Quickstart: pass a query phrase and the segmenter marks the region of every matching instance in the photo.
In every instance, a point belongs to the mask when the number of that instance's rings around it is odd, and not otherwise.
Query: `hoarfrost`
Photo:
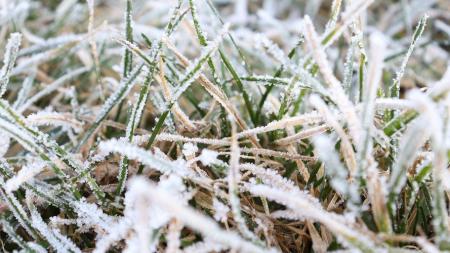
[[[216,162],[217,161],[218,153],[215,151],[207,149],[203,149],[200,156],[199,155],[199,160],[201,161],[203,165],[210,165]]]

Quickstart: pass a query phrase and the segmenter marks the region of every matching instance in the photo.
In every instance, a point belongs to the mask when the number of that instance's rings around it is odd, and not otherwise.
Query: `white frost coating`
[[[22,87],[19,92],[15,101],[12,107],[15,109],[16,109],[24,103],[28,97],[30,92],[35,78],[33,73],[32,75],[26,78],[23,82]]]
[[[36,153],[42,152],[42,149],[35,145],[33,137],[21,129],[7,121],[1,118],[0,119],[0,128],[8,135],[12,138],[13,138],[18,142],[26,149],[33,152],[38,152]]]
[[[128,235],[125,242],[126,242],[126,246],[125,247],[122,251],[124,253],[137,253],[141,252],[145,253],[156,252],[156,249],[154,244],[146,244],[144,248],[142,248],[143,244],[150,241],[146,240],[142,241],[136,234],[131,234],[133,235]]]
[[[305,191],[303,191],[296,187],[293,181],[286,178],[282,176],[274,170],[269,168],[265,168],[249,163],[245,163],[240,165],[240,170],[248,170],[263,182],[264,184],[283,191],[290,192],[302,197],[306,200],[308,200],[310,204],[317,207],[317,208],[321,208],[320,204],[317,199],[313,197]],[[257,184],[255,180],[251,180],[245,187],[251,187]]]
[[[11,71],[16,60],[19,48],[21,43],[22,35],[19,33],[12,33],[10,37],[6,46],[6,51],[4,55],[3,63],[3,67],[0,71],[0,98],[6,92],[7,86],[9,82],[9,79]]]
[[[413,102],[417,105],[417,110],[421,113],[427,118],[426,122],[428,123],[427,126],[432,134],[432,139],[435,143],[436,147],[442,147],[444,141],[443,128],[444,123],[441,117],[439,116],[440,110],[432,100],[432,99],[427,96],[419,90],[412,90],[407,93],[407,99]]]
[[[290,79],[290,78],[275,77],[270,75],[253,75],[249,77],[243,77],[240,79],[253,82],[257,82],[260,85],[285,85],[289,83]],[[207,106],[205,109],[208,108]]]
[[[202,164],[206,166],[209,165],[213,164],[213,163],[217,162],[218,152],[211,150],[207,149],[203,149],[200,156],[198,158],[202,163]]]
[[[124,216],[107,230],[108,234],[97,241],[97,246],[94,253],[106,252],[111,245],[116,241],[125,237],[131,228],[134,232],[132,235],[131,240],[127,242],[127,252],[154,252],[156,249],[157,238],[151,239],[154,235],[153,233],[168,223],[172,215],[153,202],[148,193],[148,182],[142,177],[136,177],[129,180],[124,204],[125,204]],[[167,194],[175,201],[181,205],[186,205],[191,196],[184,185],[181,178],[173,174],[168,177],[162,178],[156,187]],[[134,243],[138,245],[131,245]]]
[[[143,219],[138,218],[146,215],[150,216],[148,218],[143,220],[148,220],[148,224],[142,224],[145,226],[138,228],[142,231],[149,229],[156,229],[162,226],[168,222],[171,216],[166,212],[158,207],[151,204],[150,200],[146,196],[146,185],[141,178],[137,177],[130,180],[125,202],[126,206],[125,216],[128,216],[134,223],[134,227],[141,226]],[[173,174],[168,177],[161,180],[158,184],[158,188],[171,194],[172,198],[176,198],[177,202],[185,204],[188,199],[185,194],[186,190],[181,178]]]
[[[433,253],[448,240],[446,193],[450,188],[447,152],[450,148],[450,68],[438,82],[429,82],[442,72],[448,54],[441,44],[420,39],[422,18],[408,50],[409,38],[400,36],[412,32],[397,11],[411,6],[411,18],[428,8],[432,17],[441,15],[441,6],[418,0],[407,1],[394,5],[381,2],[368,9],[373,0],[321,0],[299,3],[300,8],[293,8],[292,0],[231,1],[223,0],[122,1],[62,0],[55,5],[59,9],[43,8],[45,15],[29,19],[42,4],[35,0],[0,0],[0,24],[7,28],[0,35],[7,40],[14,29],[26,36],[14,63],[8,51],[0,61],[0,94],[0,155],[13,164],[14,169],[4,161],[0,166],[0,224],[15,244],[13,250],[45,252],[44,245],[51,251],[72,252],[69,248],[79,246],[81,251],[108,252],[247,252],[287,251],[312,238],[312,248],[323,250],[337,239],[340,252],[375,252],[400,251],[411,247]],[[398,214],[408,220],[414,219],[418,197],[428,189],[432,203],[431,223],[424,238],[406,233],[394,235],[395,245],[391,245],[391,228],[396,228],[402,220],[390,220],[389,213]],[[388,97],[393,94],[377,88],[391,73],[398,83],[403,75],[425,87],[404,99]],[[124,13],[124,1],[140,11],[131,24],[135,41],[123,41],[123,19],[115,17]],[[231,71],[226,71],[223,55],[228,59],[254,102],[248,109]],[[142,147],[148,143],[153,124],[161,112],[170,113],[149,150]],[[222,35],[219,49],[204,39],[206,33],[218,35],[221,25],[233,20],[231,32]],[[280,231],[279,224],[304,227],[306,236],[292,237],[293,230]],[[132,59],[123,75],[120,63],[124,45]],[[366,37],[378,29],[384,32],[388,50],[373,35],[370,44]],[[319,35],[301,18],[309,9]],[[230,138],[228,124],[223,124],[227,113],[237,121]],[[36,195],[29,206],[23,206],[25,189]],[[40,171],[32,161],[39,157],[51,168]],[[138,167],[144,176],[136,181],[123,175],[134,174]],[[6,78],[1,79],[7,64],[2,61],[13,63]],[[138,162],[115,163],[126,155]],[[412,56],[414,45],[425,55]],[[414,66],[412,70],[405,69],[409,56]],[[67,74],[77,80],[61,83]],[[372,55],[365,55],[366,44],[372,47]],[[361,168],[361,177],[353,177],[355,169]],[[169,10],[174,1],[178,3],[171,15]],[[195,204],[185,201],[195,194]],[[121,181],[116,185],[117,165]],[[432,69],[420,69],[425,64],[433,65]],[[109,15],[110,20],[102,25],[101,20]],[[101,45],[101,60],[95,49]],[[77,76],[78,68],[88,68]],[[10,84],[2,85],[8,77]]]
[[[249,188],[249,190],[252,194],[266,197],[281,204],[286,205],[291,210],[303,217],[322,223],[346,245],[356,244],[360,247],[371,249],[375,248],[372,239],[356,230],[356,229],[347,225],[347,223],[351,223],[343,216],[342,216],[324,211],[323,209],[311,204],[309,201],[295,194],[267,186],[263,185],[254,185]]]
[[[181,203],[171,194],[165,190],[158,187],[143,178],[139,178],[139,183],[144,188],[146,196],[150,201],[172,216],[178,219],[187,226],[201,233],[211,240],[237,250],[244,252],[253,252],[257,253],[268,252],[275,252],[271,249],[267,249],[256,245],[243,239],[235,233],[224,230],[214,221],[195,210]]]
[[[363,169],[366,170],[370,163],[374,160],[371,154],[372,152],[372,131],[375,109],[375,102],[377,95],[377,90],[380,85],[383,72],[385,54],[387,45],[385,39],[382,34],[375,32],[371,34],[370,40],[371,44],[370,51],[370,58],[371,60],[369,66],[368,75],[364,89],[364,100],[362,112],[362,142],[365,146],[361,147],[360,159],[362,159]],[[363,162],[366,160],[371,160],[367,162]]]
[[[326,125],[320,125],[314,127],[308,128],[297,133],[281,139],[279,139],[275,142],[279,145],[288,145],[296,142],[302,139],[305,139],[315,135],[326,131],[329,127]]]
[[[240,165],[240,169],[243,170],[247,170],[249,171],[263,181],[263,183],[271,186],[281,190],[290,191],[300,191],[295,187],[294,182],[281,176],[274,170],[269,168],[265,168],[249,163],[245,163]]]
[[[131,227],[131,221],[127,218],[122,218],[116,223],[110,226],[109,229],[110,233],[96,241],[96,248],[91,252],[96,253],[105,253],[114,242],[119,240],[125,237]]]
[[[206,62],[217,50],[224,37],[228,32],[229,24],[225,24],[223,28],[220,32],[218,36],[213,42],[208,44],[208,46],[203,49],[201,54],[186,70],[184,75],[180,79],[180,85],[174,92],[171,103],[175,103],[181,95],[198,77],[201,73],[202,68]]]
[[[59,88],[61,86],[65,84],[76,77],[82,74],[87,72],[89,69],[88,67],[83,67],[76,69],[67,73],[56,80],[52,83],[50,84],[27,100],[25,102],[18,110],[19,113],[24,112],[26,109],[45,96],[48,95]]]
[[[43,111],[36,112],[38,113],[30,114],[26,119],[27,123],[34,126],[60,126],[68,128],[72,128],[77,133],[81,131],[83,124],[79,121],[74,118],[72,114],[68,113],[49,112]]]
[[[274,58],[280,63],[284,65],[288,65],[289,61],[284,53],[274,42],[270,41],[267,37],[262,34],[259,34],[255,36],[255,40],[258,47],[262,47],[263,48]],[[271,76],[268,77],[271,78]]]
[[[130,120],[127,125],[126,132],[126,136],[130,139],[128,140],[132,140],[131,138],[133,137],[132,134],[139,123],[147,100],[148,93],[148,91],[140,101],[138,94],[135,94],[135,98],[137,102],[133,105],[132,112],[131,117],[130,115]],[[144,67],[142,76],[149,75],[149,70],[145,65]]]
[[[399,147],[398,155],[396,160],[392,168],[389,183],[389,190],[397,195],[400,192],[407,179],[407,170],[414,162],[419,150],[429,137],[431,132],[427,126],[429,122],[426,117],[422,117],[424,116],[418,118],[408,126],[408,127],[400,140]]]
[[[44,161],[40,160],[32,160],[30,163],[25,166],[13,177],[6,182],[6,186],[5,189],[9,192],[16,191],[20,186],[20,185],[29,181],[39,173],[40,173],[45,166],[46,164]]]
[[[10,144],[10,140],[9,136],[5,133],[4,132],[0,132],[0,158],[4,156],[7,152],[9,148]]]
[[[57,55],[56,51],[55,50],[51,50],[36,54],[32,56],[25,61],[21,61],[17,66],[12,69],[11,74],[11,75],[15,75],[28,72],[29,70],[34,69],[35,69],[35,66],[41,64],[39,63],[45,62],[56,57]]]
[[[334,30],[333,35],[327,42],[324,46],[324,48],[327,48],[334,43],[336,39],[340,38],[341,34],[346,30],[348,26],[358,18],[361,14],[363,12],[375,1],[373,0],[359,0],[355,1],[352,1],[352,4],[348,6],[345,10],[341,15],[342,17],[341,24],[337,25]],[[328,35],[329,34],[323,34],[324,37]]]
[[[183,176],[190,175],[191,173],[185,165],[185,163],[183,160],[171,161],[164,159],[153,154],[148,151],[126,142],[115,140],[117,139],[113,139],[108,141],[102,142],[99,145],[99,150],[104,153],[113,153],[111,152],[119,153],[126,156],[131,159],[135,159],[147,165],[164,173],[174,173]]]
[[[255,155],[269,156],[276,157],[281,157],[287,159],[295,160],[297,159],[311,161],[317,160],[314,157],[310,156],[301,155],[294,153],[278,151],[273,150],[269,149],[257,148],[248,148],[242,147],[241,150],[244,153],[249,153]]]
[[[346,95],[339,80],[335,76],[329,64],[324,50],[319,41],[319,39],[311,20],[307,15],[304,20],[306,33],[305,34],[306,39],[313,53],[314,58],[328,86],[330,94],[334,94],[330,97],[334,101],[345,116],[349,126],[350,134],[358,150],[362,147],[361,138],[362,130],[361,123],[356,113],[354,106]]]
[[[276,211],[271,213],[271,217],[276,219],[280,219],[297,220],[304,221],[305,219],[306,218],[300,215],[296,212],[291,210],[278,210]]]
[[[437,97],[443,94],[444,94],[450,90],[450,61],[446,64],[448,65],[446,70],[440,80],[430,85],[431,86],[427,93],[430,97]]]
[[[21,226],[31,235],[35,238],[35,234],[31,227],[31,225],[28,218],[28,214],[26,213],[24,208],[22,205],[15,196],[15,195],[10,192],[8,192],[5,190],[5,184],[4,180],[1,176],[0,179],[0,185],[1,189],[0,192],[0,196],[8,208],[12,213]]]
[[[312,112],[310,113],[306,113],[301,115],[283,119],[278,121],[273,121],[265,126],[255,128],[246,130],[241,132],[237,134],[237,138],[242,138],[244,137],[262,133],[276,130],[285,128],[289,126],[295,126],[305,124],[312,124],[321,122],[324,118],[316,112]]]
[[[365,109],[363,109],[364,116],[363,119],[363,127],[365,128],[369,127],[370,124],[373,119],[374,107],[374,103],[376,99],[377,95],[377,90],[380,85],[381,80],[384,66],[384,62],[385,54],[387,49],[387,45],[386,40],[382,34],[378,32],[371,33],[370,40],[371,45],[370,50],[370,54],[371,60],[369,65],[368,76],[366,82],[366,86],[364,89],[365,93],[364,95]]]
[[[223,223],[227,221],[227,214],[230,210],[231,209],[216,198],[213,198],[213,207],[215,212],[214,214],[214,218],[215,220]]]
[[[375,101],[375,106],[376,110],[380,110],[378,111],[389,109],[399,110],[410,109],[414,109],[415,107],[414,103],[408,100],[403,99],[387,98],[377,98]]]
[[[183,227],[183,224],[179,221],[178,220],[173,218],[168,226],[167,239],[167,244],[166,253],[176,253],[180,251],[181,242],[180,238]]]
[[[444,128],[445,124],[443,118],[439,115],[442,113],[449,113],[441,111],[442,108],[438,107],[430,97],[417,90],[413,90],[407,94],[408,99],[415,101],[419,106],[419,112],[426,117],[431,135],[431,147],[434,152],[432,172],[433,178],[432,184],[433,182],[432,190],[434,194],[432,201],[432,210],[433,218],[432,223],[434,230],[437,234],[436,239],[438,243],[447,241],[448,235],[448,213],[445,202],[445,191],[443,186],[442,179],[445,175],[443,171],[448,170],[448,152],[446,148],[445,141]]]
[[[350,139],[336,117],[334,116],[338,113],[334,113],[330,109],[319,96],[315,95],[310,95],[310,101],[324,117],[327,125],[334,129],[337,134],[341,140],[341,148],[343,155],[345,161],[351,176],[354,176],[357,170],[356,156]],[[319,153],[321,149],[317,149]]]
[[[111,227],[113,223],[114,219],[111,217],[103,213],[103,212],[96,204],[92,203],[88,203],[85,199],[81,199],[80,201],[71,202],[77,212],[78,217],[77,222],[79,226],[86,226],[95,228],[96,230],[100,230],[101,232],[108,231]]]
[[[359,163],[358,176],[364,176],[367,181],[368,200],[372,203],[372,211],[374,215],[375,222],[379,228],[385,226],[384,230],[389,233],[392,227],[390,218],[384,209],[387,203],[386,196],[386,188],[384,178],[379,175],[378,164],[373,155],[373,123],[375,115],[375,102],[377,95],[377,91],[381,81],[383,72],[385,55],[387,45],[386,40],[380,32],[373,32],[370,37],[370,60],[367,77],[365,80],[365,86],[363,89],[363,108],[361,112],[362,124],[361,138],[360,142],[355,142],[358,147]]]
[[[33,242],[27,242],[27,246],[29,247],[37,253],[46,253],[48,252],[45,248],[38,244]]]
[[[37,53],[46,51],[51,49],[60,47],[72,42],[74,42],[82,40],[84,36],[81,34],[66,34],[61,36],[50,38],[46,40],[35,41],[38,43],[36,44],[20,50],[18,53],[19,56],[26,56]],[[26,39],[30,40],[27,35],[27,33],[23,33]]]
[[[220,252],[224,251],[229,248],[228,247],[214,242],[206,238],[203,242],[198,242],[185,248],[184,249],[184,253],[201,253]]]
[[[327,31],[324,33],[327,33],[333,29],[336,25],[337,20],[341,8],[342,0],[333,0],[331,8],[331,15],[330,19],[326,25],[325,31]]]
[[[32,6],[30,2],[24,1],[4,1],[1,6],[0,25],[4,26],[7,22],[12,21],[16,22],[21,20],[21,18],[25,17],[28,13]]]
[[[413,34],[415,36],[411,42],[410,46],[409,46],[406,54],[403,59],[399,69],[396,73],[396,78],[395,76],[394,83],[398,86],[395,88],[399,89],[401,80],[403,78],[406,66],[412,53],[413,52],[416,45],[417,41],[421,36],[425,28],[425,27],[428,17],[426,13],[419,21],[417,25],[417,34]]]
[[[133,241],[138,245],[133,247],[139,248],[145,253],[153,252],[155,246],[152,244],[150,239],[152,234],[152,230],[160,227],[168,222],[170,217],[167,213],[165,213],[157,207],[151,204],[150,200],[146,197],[145,190],[145,185],[138,179],[130,179],[128,190],[125,197],[125,207],[124,216],[130,220],[136,233],[135,239],[128,243],[128,248]],[[127,252],[133,252],[130,248]]]
[[[165,133],[161,133],[156,136],[156,141],[162,141],[179,142],[177,141],[184,142],[198,143],[218,146],[226,146],[230,144],[231,143],[227,140],[223,139],[201,138],[193,138],[175,134]],[[150,135],[142,135],[138,136],[134,136],[133,139],[133,143],[137,145],[142,144],[148,141]],[[119,140],[125,140],[124,138],[120,138]]]
[[[77,220],[75,219],[65,219],[58,216],[53,216],[49,218],[49,224],[48,222],[49,227],[56,228],[58,226],[64,225],[68,225],[77,224]]]
[[[123,99],[130,91],[134,86],[139,79],[138,77],[141,75],[144,76],[148,71],[143,71],[142,66],[144,65],[140,65],[135,67],[133,71],[130,73],[129,77],[122,80],[119,86],[113,94],[106,100],[99,113],[97,114],[95,122],[101,122],[115,105]]]
[[[62,234],[56,229],[52,229],[45,223],[40,215],[34,206],[33,207],[28,193],[27,196],[27,202],[29,202],[29,206],[32,222],[33,227],[48,241],[52,248],[59,252],[69,252],[69,251],[77,253],[81,253],[82,251],[68,238]]]
[[[422,237],[418,237],[416,240],[417,244],[422,248],[424,252],[429,253],[440,253],[441,251],[433,244],[429,242],[429,241]]]
[[[259,240],[252,231],[248,228],[244,218],[241,213],[241,208],[240,199],[238,193],[238,185],[241,181],[241,173],[239,168],[240,158],[240,149],[238,141],[236,137],[236,124],[230,115],[229,119],[232,129],[230,157],[227,179],[228,187],[228,197],[234,221],[236,222],[236,226],[238,230],[243,236],[245,239],[253,241],[258,243]]]
[[[357,187],[347,181],[348,173],[341,163],[338,155],[334,149],[334,143],[328,138],[323,135],[314,137],[313,141],[315,146],[315,153],[319,155],[320,159],[324,162],[325,166],[325,173],[327,173],[331,181],[331,184],[336,191],[344,195],[346,195],[354,202],[358,202],[359,195]]]
[[[185,143],[183,146],[182,152],[185,157],[190,157],[195,155],[198,150],[198,148],[195,144],[188,142],[190,143]]]
[[[351,91],[352,85],[353,74],[354,66],[354,57],[356,49],[357,40],[357,36],[353,35],[351,38],[351,42],[345,58],[343,75],[344,77],[343,82],[343,86],[344,90],[348,93]]]
[[[446,189],[444,190],[449,191],[450,189],[450,172],[447,170],[443,170],[442,173],[443,176],[442,181],[442,186]]]
[[[5,232],[11,241],[19,245],[26,245],[26,243],[21,236],[17,235],[15,231],[15,228],[7,221],[3,219],[0,222],[2,231]],[[38,253],[43,252],[41,251],[37,251]],[[44,252],[46,252],[45,249]]]

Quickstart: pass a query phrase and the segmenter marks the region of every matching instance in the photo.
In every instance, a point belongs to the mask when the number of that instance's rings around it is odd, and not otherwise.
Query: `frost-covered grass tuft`
[[[3,252],[170,252],[450,252],[450,66],[450,11],[448,1],[432,0],[163,0],[5,0],[0,2],[0,239]]]

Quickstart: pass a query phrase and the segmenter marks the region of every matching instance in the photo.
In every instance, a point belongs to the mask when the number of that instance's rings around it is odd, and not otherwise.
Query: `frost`
[[[6,46],[6,49],[3,60],[3,66],[1,70],[0,71],[0,98],[6,92],[7,86],[9,82],[11,71],[15,63],[20,45],[21,43],[22,35],[19,33],[13,33],[9,39]]]
[[[393,82],[393,85],[396,90],[397,94],[399,94],[400,84],[402,78],[403,78],[406,66],[411,55],[415,47],[418,40],[421,36],[425,28],[428,17],[427,13],[419,20],[419,22],[414,33],[413,38],[409,47],[403,59],[399,69],[396,73],[396,76]]]
[[[13,138],[19,142],[22,146],[31,151],[36,151],[38,152],[42,150],[35,145],[33,145],[34,141],[32,136],[17,128],[16,126],[1,118],[0,119],[0,127],[5,131],[4,133],[9,135],[12,139]]]
[[[96,248],[92,251],[95,253],[100,253],[107,252],[108,248],[118,240],[119,240],[125,237],[129,230],[131,226],[129,219],[125,218],[122,219],[116,223],[109,226],[109,232],[111,232],[104,236],[103,236],[98,240],[96,242]]]
[[[178,162],[170,161],[167,160],[150,153],[129,143],[123,142],[116,140],[111,140],[109,141],[100,143],[99,148],[102,152],[106,153],[117,152],[123,155],[125,155],[131,159],[136,159],[143,163],[164,173],[175,173],[181,175],[187,175],[191,174],[188,168],[184,167],[184,161],[179,160]]]
[[[150,249],[155,247],[153,239],[155,235],[154,231],[167,224],[172,216],[163,209],[153,203],[148,193],[148,183],[143,178],[137,177],[130,180],[127,188],[127,192],[125,196],[125,204],[124,217],[113,226],[113,230],[107,229],[111,232],[102,238],[97,243],[97,247],[94,252],[105,252],[110,245],[115,241],[120,239],[127,233],[128,229],[133,228],[136,233],[134,239],[129,240],[127,252],[133,252],[144,249],[149,252],[155,251]],[[185,203],[190,199],[190,194],[187,194],[186,189],[180,177],[171,174],[170,176],[160,181],[157,188],[165,192],[170,193],[173,200],[179,203]],[[134,242],[138,245],[133,245]]]
[[[79,200],[81,201],[72,202],[72,204],[77,211],[78,217],[76,221],[79,226],[86,226],[90,227],[99,228],[104,232],[109,230],[114,220],[113,218],[103,213],[103,211],[95,204],[91,203],[87,203],[85,199]]]
[[[307,15],[305,18],[306,39],[309,45],[313,52],[313,55],[326,82],[330,93],[333,94],[332,99],[337,105],[340,110],[344,113],[349,125],[350,134],[354,140],[356,146],[358,150],[361,145],[361,124],[357,116],[353,105],[349,99],[345,94],[340,82],[335,76],[329,64],[324,50],[320,44],[318,39],[317,34],[310,18]]]
[[[205,241],[196,243],[185,248],[184,251],[186,253],[199,253],[218,252],[223,251],[227,249],[228,247],[225,246],[214,242],[212,241],[207,240]]]
[[[209,218],[208,218],[179,202],[176,197],[170,195],[168,191],[160,188],[151,184],[145,180],[141,178],[133,180],[140,186],[140,191],[145,192],[145,196],[153,203],[181,221],[186,225],[204,234],[210,239],[219,243],[236,249],[240,249],[244,251],[259,252],[269,252],[269,251],[244,240],[234,233],[223,230],[213,221]]]
[[[326,167],[326,172],[331,180],[331,184],[336,191],[344,195],[348,195],[350,199],[354,202],[359,202],[357,190],[354,185],[349,184],[347,180],[348,175],[348,171],[344,168],[340,161],[338,156],[333,148],[334,144],[330,139],[324,136],[317,136],[314,140],[316,152],[324,163]]]
[[[218,154],[216,151],[205,149],[203,149],[200,156],[198,157],[202,164],[206,166],[215,163],[217,160]]]
[[[9,136],[5,133],[0,133],[0,157],[3,157],[6,153],[8,150],[10,146],[10,140]]]
[[[71,71],[62,76],[49,85],[44,89],[39,92],[28,99],[25,102],[18,110],[20,112],[26,111],[25,110],[36,102],[43,97],[49,94],[68,82],[73,79],[89,70],[89,68],[85,67],[81,67],[81,68]]]
[[[192,83],[200,74],[203,67],[206,62],[217,50],[224,37],[228,32],[229,24],[226,24],[223,29],[218,36],[213,42],[208,44],[208,46],[203,49],[201,54],[186,70],[184,75],[180,79],[180,85],[175,91],[171,103],[174,103],[181,95]]]
[[[213,201],[213,207],[215,211],[214,215],[214,219],[220,222],[224,222],[223,223],[227,221],[227,215],[230,210],[228,206],[225,205],[220,201],[216,198],[214,198]]]
[[[325,212],[323,209],[311,204],[309,200],[302,197],[294,197],[294,194],[263,185],[255,185],[248,188],[253,194],[266,197],[277,202],[287,206],[298,215],[300,215],[305,218],[312,219],[322,223],[340,238],[347,244],[354,244],[354,243],[363,245],[368,248],[373,247],[373,242],[367,237],[347,225],[345,217]]]
[[[36,175],[42,171],[46,164],[46,163],[41,160],[34,160],[36,161],[32,161],[21,169],[17,174],[6,182],[6,187],[5,187],[8,192],[16,191],[20,186],[22,184],[31,180]]]
[[[271,217],[278,219],[283,218],[281,219],[296,220],[300,220],[304,221],[305,219],[305,217],[292,210],[279,210],[271,213]]]
[[[187,157],[191,157],[195,155],[198,150],[198,148],[195,144],[191,143],[184,143],[182,151],[184,156]]]
[[[282,50],[274,43],[268,39],[268,38],[261,34],[260,34],[255,37],[255,41],[256,41],[258,46],[262,47],[267,50],[268,53],[273,57],[280,63],[284,65],[290,64],[289,61]]]
[[[72,252],[81,253],[81,250],[68,238],[62,234],[56,229],[51,228],[45,223],[35,207],[31,207],[30,210],[32,221],[33,227],[37,229],[40,233],[50,244],[54,250],[65,252],[72,251]]]
[[[6,250],[13,252],[169,252],[295,252],[310,248],[314,251],[361,252],[440,251],[450,244],[448,213],[450,126],[450,71],[445,39],[450,29],[444,22],[445,7],[435,1],[406,0],[395,2],[364,0],[343,1],[241,0],[112,1],[78,0],[49,1],[29,0],[2,0],[0,4],[1,46],[0,88],[0,226]],[[428,29],[426,12],[430,13],[436,31]],[[417,234],[410,224],[420,224],[424,233]],[[423,215],[430,224],[421,222]]]
[[[23,83],[21,90],[20,90],[16,100],[13,105],[13,108],[17,109],[18,108],[22,105],[24,104],[30,93],[35,77],[34,75],[31,76],[26,78]]]
[[[27,17],[32,6],[32,3],[31,3],[27,1],[9,1],[1,4],[2,9],[1,7],[0,21],[0,25],[4,25],[11,21],[22,23],[25,18]]]
[[[65,113],[49,112],[41,111],[34,114],[30,114],[26,119],[27,123],[34,126],[44,126],[48,125],[55,126],[61,126],[65,128],[72,128],[76,132],[80,132],[82,127],[82,123],[76,120],[71,114]]]
[[[3,178],[0,178],[0,195],[3,201],[11,212],[12,212],[15,218],[24,229],[34,238],[38,237],[33,229],[27,213],[26,213],[24,208],[14,195],[14,194],[5,190],[5,183]]]
[[[96,119],[93,124],[88,131],[83,137],[81,141],[79,142],[78,147],[79,147],[87,141],[93,133],[99,126],[100,122],[104,120],[112,108],[118,103],[122,101],[136,83],[136,80],[141,73],[143,66],[142,64],[139,66],[134,68],[134,69],[130,74],[130,76],[122,81],[121,82],[119,87],[107,100],[96,117]]]
[[[143,215],[148,215],[148,224],[146,224],[141,228],[143,233],[150,233],[143,231],[147,229],[156,229],[168,223],[171,216],[166,212],[156,206],[151,207],[147,210],[145,204],[146,199],[141,198],[146,196],[145,192],[146,188],[144,183],[139,179],[137,178],[130,181],[125,204],[127,208],[124,215],[135,221],[135,226],[139,226],[141,223]],[[171,174],[170,176],[162,180],[158,184],[158,188],[172,194],[172,196],[180,202],[185,202],[188,200],[183,196],[186,189],[180,177]],[[139,212],[141,213],[134,213]]]
[[[241,132],[237,134],[237,137],[240,138],[247,136],[255,135],[261,133],[282,129],[289,126],[293,126],[300,125],[308,123],[311,124],[321,122],[323,118],[319,114],[315,112],[310,112],[312,113],[307,113],[297,116],[287,118],[277,121],[273,121],[266,125],[267,126],[258,127],[251,129],[246,130]]]

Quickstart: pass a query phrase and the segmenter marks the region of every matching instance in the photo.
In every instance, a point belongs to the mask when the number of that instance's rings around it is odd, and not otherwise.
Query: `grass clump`
[[[449,207],[450,172],[449,104],[450,78],[448,43],[450,34],[448,8],[443,1],[317,1],[269,0],[247,1],[178,0],[174,1],[109,0],[65,1],[12,0],[0,2],[0,46],[3,59],[0,74],[0,236],[4,252],[348,252],[450,252]]]

